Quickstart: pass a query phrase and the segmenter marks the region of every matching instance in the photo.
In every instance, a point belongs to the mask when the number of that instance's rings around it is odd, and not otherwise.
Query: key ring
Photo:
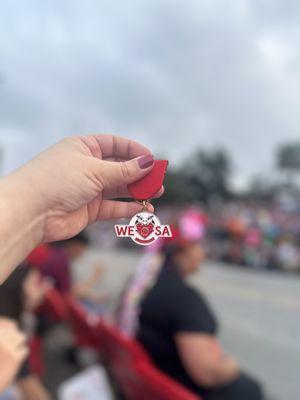
[[[148,212],[148,207],[149,201],[147,200],[138,200],[136,201],[139,205],[140,203],[143,207],[142,212]]]

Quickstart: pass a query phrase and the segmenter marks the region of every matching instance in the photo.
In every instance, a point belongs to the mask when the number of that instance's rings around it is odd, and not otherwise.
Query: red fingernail
[[[149,167],[153,164],[154,160],[153,156],[151,153],[150,155],[146,155],[139,158],[138,161],[139,166],[141,169],[145,169]]]

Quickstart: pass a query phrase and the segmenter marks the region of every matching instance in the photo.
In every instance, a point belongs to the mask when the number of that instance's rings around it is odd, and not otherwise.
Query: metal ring
[[[148,200],[137,200],[137,203],[141,204],[143,207],[142,212],[148,212]]]

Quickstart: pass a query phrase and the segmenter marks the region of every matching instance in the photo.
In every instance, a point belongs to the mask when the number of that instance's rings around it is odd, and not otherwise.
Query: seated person
[[[200,395],[205,400],[259,400],[263,399],[262,390],[258,382],[241,371],[236,361],[224,352],[218,341],[218,323],[216,318],[203,295],[189,286],[185,281],[186,277],[197,271],[203,259],[203,252],[198,242],[194,240],[186,240],[178,230],[172,239],[164,244],[160,251],[160,255],[146,257],[136,272],[123,296],[123,301],[119,309],[119,325],[124,332],[135,337],[144,346],[151,356],[155,364],[164,372],[191,390]]]
[[[96,288],[102,280],[105,271],[102,265],[98,264],[93,266],[93,268],[88,277],[83,281],[77,283],[73,285],[73,294],[79,301],[88,312],[99,315],[104,316],[107,312],[107,304],[109,300],[108,294],[104,291],[99,292]]]
[[[2,319],[4,317],[9,318],[17,324],[21,331],[25,333],[25,313],[30,313],[41,304],[48,289],[48,286],[42,283],[39,276],[36,271],[30,271],[24,266],[19,266],[0,287],[0,315]],[[39,378],[31,372],[27,359],[16,378],[16,385],[17,389],[22,395],[22,399],[27,400],[50,400],[51,397]],[[26,328],[29,328],[27,324]]]
[[[43,278],[47,278],[52,284],[54,288],[63,294],[70,293],[72,284],[71,279],[71,263],[78,258],[85,252],[88,243],[87,239],[82,233],[77,236],[68,240],[49,245],[43,245],[37,248],[28,256],[27,261],[30,267],[36,268]]]
[[[45,281],[51,283],[53,288],[63,295],[68,294],[72,294],[89,312],[104,315],[106,308],[106,299],[105,294],[94,291],[94,287],[102,277],[103,269],[98,264],[86,278],[75,283],[73,278],[72,269],[73,263],[79,260],[85,254],[89,247],[89,237],[83,232],[72,238],[49,245],[49,244],[37,247],[27,258],[27,263],[33,270],[37,270],[41,275]],[[37,313],[36,337],[42,340],[53,325],[53,316],[48,314],[46,310],[42,309]],[[67,361],[78,366],[78,352],[75,345],[72,344],[66,348],[65,354]]]
[[[0,317],[0,365],[6,368],[1,368],[0,379],[0,399],[3,400],[3,396],[7,400],[7,396],[10,395],[12,400],[20,393],[13,384],[22,364],[28,355],[28,347],[26,341],[26,337],[23,332],[19,329],[16,322],[12,319],[5,317]]]
[[[27,259],[28,264],[32,267],[37,268],[42,277],[47,279],[52,283],[54,288],[63,294],[70,293],[73,295],[89,308],[99,310],[103,309],[106,301],[106,294],[102,293],[97,293],[94,289],[95,285],[101,280],[103,273],[102,267],[98,265],[94,267],[89,276],[79,282],[74,283],[72,277],[72,263],[81,258],[89,248],[89,237],[84,233],[80,233],[73,238],[50,245],[43,245],[37,248],[31,253]]]

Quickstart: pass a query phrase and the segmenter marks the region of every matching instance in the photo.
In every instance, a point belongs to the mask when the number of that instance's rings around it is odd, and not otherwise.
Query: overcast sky
[[[300,2],[284,0],[223,0],[139,0],[135,1],[87,0],[2,0],[0,4],[0,141],[5,142],[10,153],[9,158],[11,164],[24,159],[39,149],[65,135],[88,132],[112,132],[133,137],[151,146],[156,152],[167,155],[171,161],[178,162],[196,147],[218,145],[227,148],[233,155],[236,168],[236,180],[242,182],[254,173],[271,171],[272,151],[280,142],[299,138],[300,74]]]

